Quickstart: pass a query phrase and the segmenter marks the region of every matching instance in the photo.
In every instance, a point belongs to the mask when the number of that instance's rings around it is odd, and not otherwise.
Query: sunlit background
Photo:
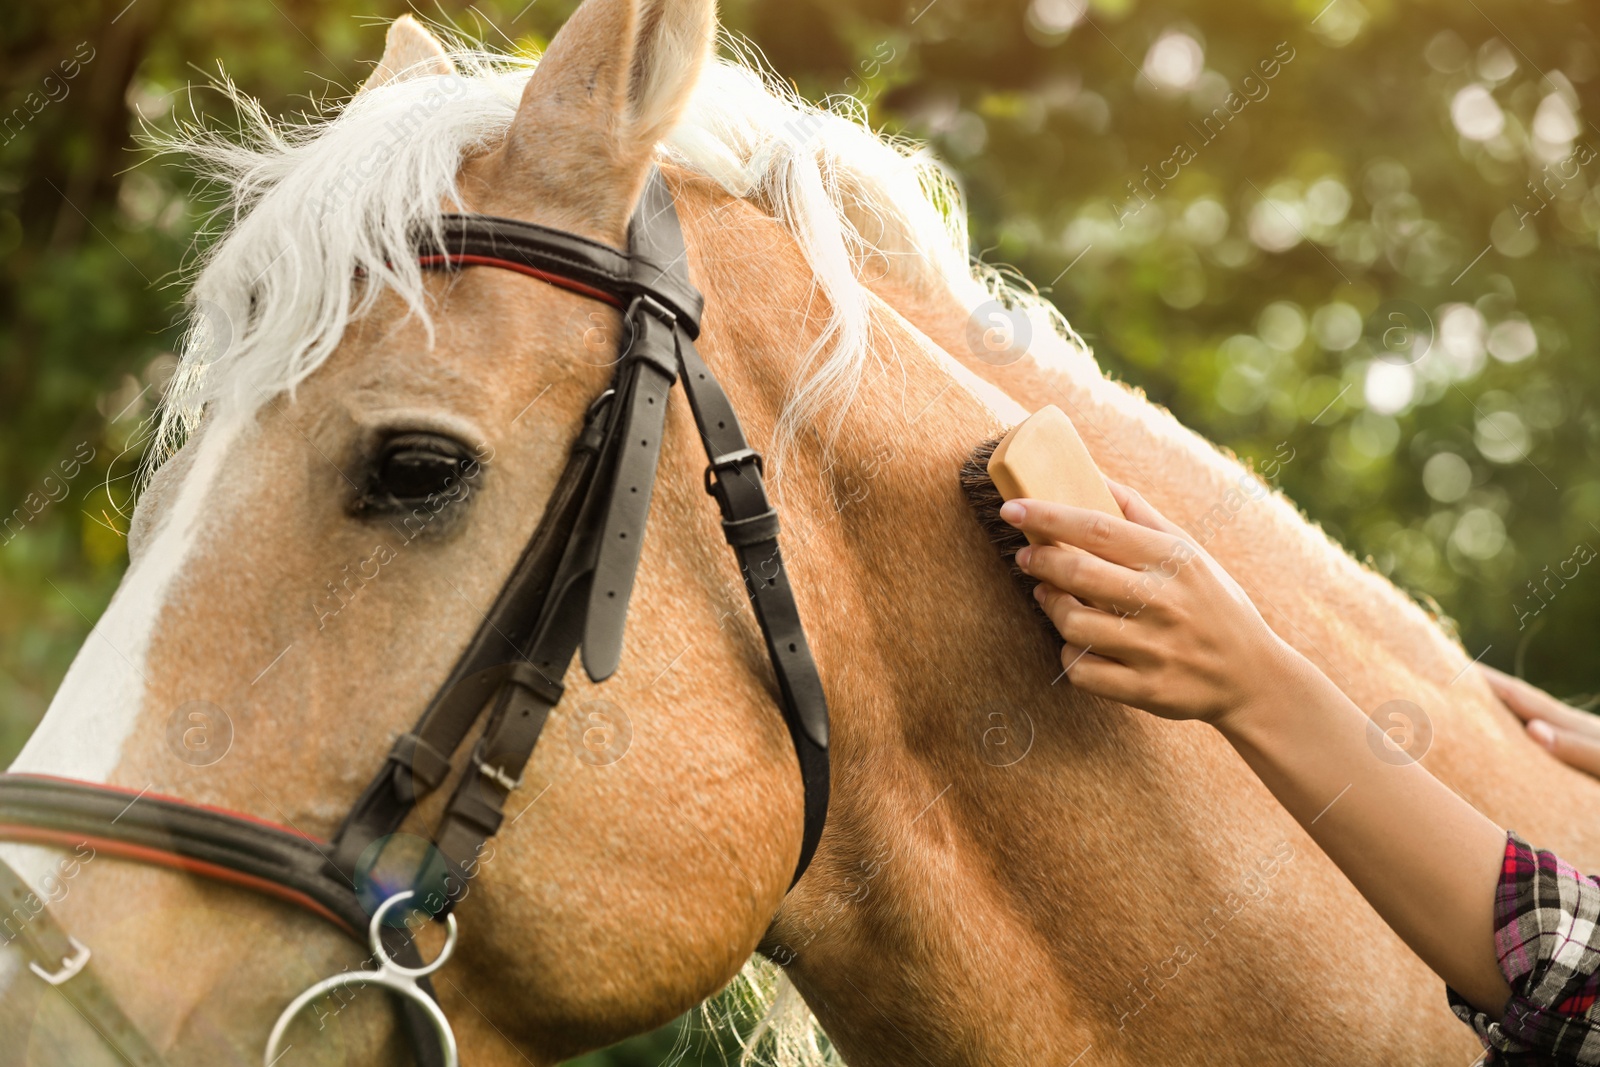
[[[1134,0],[912,0],[727,0],[722,19],[810,97],[848,97],[885,131],[929,140],[964,179],[975,222],[973,253],[1015,266],[1057,302],[1112,374],[1138,386],[1200,432],[1258,464],[1341,543],[1455,624],[1469,653],[1583,704],[1599,686],[1600,468],[1596,291],[1600,273],[1600,130],[1591,124],[1600,60],[1590,7],[1539,0],[1396,4],[1382,0],[1238,0],[1182,5]],[[131,475],[178,336],[179,271],[193,255],[204,193],[178,161],[149,161],[132,140],[137,122],[168,123],[176,109],[232,120],[204,84],[220,68],[279,115],[314,108],[352,90],[382,50],[383,22],[407,9],[393,0],[27,1],[0,14],[4,56],[0,132],[0,763],[18,750],[123,572]],[[570,0],[443,1],[416,14],[504,49],[540,50],[574,5]],[[674,1040],[667,1032],[585,1062],[658,1064]]]

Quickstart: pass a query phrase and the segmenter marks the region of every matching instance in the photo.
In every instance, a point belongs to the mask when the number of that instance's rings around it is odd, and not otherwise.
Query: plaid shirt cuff
[[[1495,904],[1495,947],[1501,970],[1513,994],[1499,1020],[1475,1009],[1451,988],[1446,991],[1452,1012],[1473,1028],[1488,1051],[1484,1063],[1501,1064],[1559,1063],[1600,1067],[1600,1012],[1596,1006],[1600,987],[1600,881],[1580,873],[1551,852],[1534,849],[1513,830],[1507,836]]]

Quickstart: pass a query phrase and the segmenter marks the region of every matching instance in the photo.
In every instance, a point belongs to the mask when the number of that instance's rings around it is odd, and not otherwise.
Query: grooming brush
[[[999,508],[1007,500],[1023,497],[1095,509],[1120,519],[1124,516],[1069,418],[1055,405],[1040,409],[999,439],[983,442],[969,455],[960,472],[960,485],[982,528],[1010,568],[1014,580],[1029,594],[1036,582],[1015,566],[1015,553],[1029,542],[1022,532],[999,517]],[[1046,617],[1030,594],[1029,599],[1042,619]],[[1061,642],[1052,625],[1049,631]]]

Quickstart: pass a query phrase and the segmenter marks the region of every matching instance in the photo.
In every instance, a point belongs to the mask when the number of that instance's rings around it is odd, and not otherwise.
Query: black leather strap
[[[766,495],[760,456],[750,449],[727,395],[686,338],[678,347],[683,381],[707,454],[706,487],[719,503],[728,542],[734,547],[752,606],[761,628],[778,685],[779,701],[799,762],[804,790],[804,823],[800,855],[793,881],[798,881],[814,855],[825,822],[830,790],[827,705],[816,666],[803,628],[779,547],[777,516]]]
[[[443,916],[464,896],[477,853],[502,824],[507,799],[519,783],[549,714],[562,695],[561,681],[582,640],[593,577],[601,549],[601,531],[611,499],[608,472],[616,469],[624,444],[625,408],[631,405],[639,363],[618,366],[606,412],[606,422],[590,476],[532,628],[515,652],[523,667],[508,674],[519,678],[498,692],[484,730],[433,834],[435,847],[417,876],[429,910]]]
[[[632,262],[628,284],[628,291],[651,297],[671,311],[678,325],[692,340],[699,337],[704,298],[692,283],[687,266],[687,249],[671,192],[658,169],[653,171],[642,192],[629,226],[629,257]]]
[[[208,875],[221,872],[235,873],[243,884],[265,891],[280,890],[280,894],[322,915],[361,938],[369,915],[358,900],[353,883],[330,873],[323,855],[326,845],[267,823],[155,795],[127,793],[65,780],[21,774],[0,774],[0,839],[48,842],[86,840],[100,851]]]
[[[543,516],[516,566],[481,625],[412,732],[398,739],[383,769],[357,800],[333,839],[332,866],[348,874],[354,871],[358,859],[371,843],[398,830],[416,803],[443,782],[432,759],[421,763],[413,757],[420,745],[407,739],[416,737],[430,753],[441,753],[449,762],[487,706],[497,695],[533,634],[560,561],[571,542],[580,511],[587,498],[605,436],[611,397],[608,393],[591,406]]]
[[[618,390],[622,421],[614,431],[619,440],[615,464],[604,489],[607,499],[599,532],[598,553],[583,638],[583,662],[590,678],[599,683],[612,675],[620,662],[626,617],[645,532],[658,463],[669,392],[677,377],[676,343],[679,334],[674,321],[664,320],[640,298],[630,311],[629,344],[622,373],[626,384]]]
[[[147,793],[134,793],[51,777],[0,773],[0,839],[69,848],[82,841],[103,853],[140,862],[158,864],[278,897],[317,913],[363,942],[371,906],[364,904],[352,882],[331,872],[325,843],[256,819]],[[427,1016],[411,1001],[399,1001],[407,1029],[412,1034],[419,1067],[442,1067],[442,1054]],[[407,930],[396,928],[384,932],[389,953],[404,966],[420,966],[420,955]],[[104,996],[95,983],[84,983],[89,1000]],[[122,1052],[122,1043],[107,1034],[107,1041]],[[432,985],[425,978],[419,984],[432,996]],[[61,948],[59,943],[48,946],[47,955]]]
[[[636,296],[648,294],[672,311],[692,337],[698,336],[704,298],[693,286],[683,265],[681,235],[675,249],[668,238],[651,244],[651,233],[635,242],[630,231],[630,249],[628,253],[578,235],[522,221],[489,216],[445,214],[442,219],[443,245],[438,244],[425,232],[418,236],[419,254],[425,261],[434,256],[470,263],[470,259],[487,259],[516,264],[557,279],[578,281],[625,308]],[[648,225],[673,203],[664,183],[651,180],[634,215],[634,230],[641,221]]]
[[[590,679],[597,682],[612,676],[620,661],[627,611],[643,540],[659,454],[667,396],[678,375],[678,347],[698,335],[703,300],[687,276],[687,251],[670,191],[656,170],[644,188],[629,227],[629,289],[636,294],[627,312],[629,330],[624,360],[643,364],[633,380],[627,425],[620,428],[624,442],[614,471],[583,641],[583,662]]]

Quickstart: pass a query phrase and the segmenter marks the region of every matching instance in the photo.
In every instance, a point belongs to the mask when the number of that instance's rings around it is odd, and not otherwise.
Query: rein
[[[563,696],[562,679],[579,648],[588,678],[601,683],[616,671],[655,478],[670,388],[681,378],[707,455],[704,489],[716,499],[774,670],[778,703],[798,758],[804,793],[804,824],[793,886],[813,857],[825,823],[829,792],[827,705],[778,546],[778,517],[765,492],[761,456],[750,448],[723,388],[694,349],[704,300],[688,277],[685,244],[671,194],[658,170],[653,170],[630,223],[628,251],[536,224],[478,215],[444,215],[441,240],[419,239],[418,263],[436,269],[488,266],[521,273],[623,310],[626,330],[611,384],[591,405],[543,515],[490,611],[415,726],[395,740],[382,767],[328,843],[246,815],[115,787],[28,774],[0,774],[0,839],[72,848],[83,842],[117,857],[188,871],[296,903],[356,936],[368,931],[379,969],[340,976],[339,984],[378,984],[398,994],[421,1067],[455,1067],[455,1043],[426,978],[444,957],[423,968],[407,930],[379,921],[392,908],[425,913],[455,928],[454,906],[464,897],[484,845],[496,832],[552,709]],[[138,1067],[162,1063],[97,980],[86,948],[64,932],[42,905],[17,939],[35,973],[64,992],[127,1061]],[[420,800],[442,786],[456,766],[455,756],[487,709],[487,716],[410,887],[380,899],[363,876]],[[297,998],[275,1026],[265,1058],[270,1065],[292,1015],[337,980],[330,979]],[[27,887],[0,861],[0,897]]]

